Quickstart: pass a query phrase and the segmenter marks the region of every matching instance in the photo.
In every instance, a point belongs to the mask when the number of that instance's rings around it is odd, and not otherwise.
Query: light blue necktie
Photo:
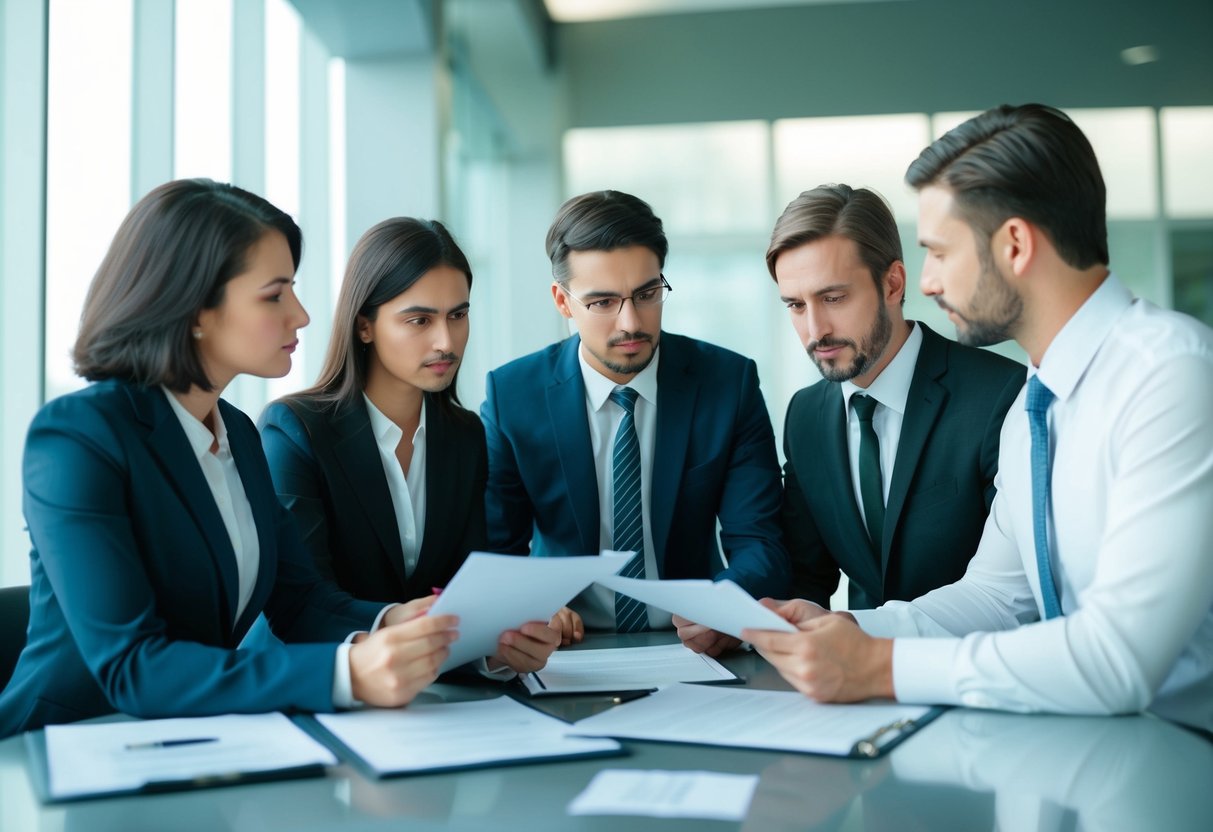
[[[645,575],[643,518],[641,494],[641,472],[639,443],[635,427],[634,408],[638,393],[629,387],[620,387],[611,392],[610,399],[625,411],[614,440],[613,457],[613,548],[618,551],[632,551],[636,553],[619,574],[625,577],[644,579]],[[629,633],[648,629],[647,606],[629,596],[617,593],[615,599],[617,633]]]
[[[1033,375],[1028,383],[1026,407],[1029,419],[1031,446],[1030,454],[1032,485],[1032,504],[1034,539],[1041,590],[1046,619],[1052,619],[1062,615],[1050,559],[1047,519],[1051,504],[1050,486],[1052,458],[1047,420],[1047,411],[1055,395],[1040,381],[1038,376]]]

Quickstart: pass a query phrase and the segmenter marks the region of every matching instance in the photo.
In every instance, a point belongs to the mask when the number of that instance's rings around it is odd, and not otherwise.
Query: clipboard
[[[24,733],[24,742],[28,758],[26,768],[33,791],[40,802],[46,805],[56,805],[82,801],[144,795],[290,780],[325,776],[327,766],[320,763],[261,771],[235,772],[182,779],[170,779],[147,782],[138,787],[108,790],[57,797],[50,792],[49,766],[44,729]]]
[[[489,747],[456,760],[449,754],[443,759],[445,748],[430,735],[428,741],[442,750],[428,760],[395,762],[381,758],[378,765],[369,755],[375,753],[374,749],[361,747],[359,743],[346,740],[353,734],[339,735],[340,731],[325,723],[325,718],[335,725],[340,720],[377,720],[390,722],[407,716],[407,709],[369,710],[335,715],[320,715],[300,718],[299,725],[312,736],[347,761],[368,778],[381,779],[480,769],[544,763],[559,760],[573,760],[625,756],[629,753],[621,744],[613,740],[587,742],[582,738],[561,737],[562,743],[547,746],[546,751],[537,751],[527,745],[528,740],[524,738],[507,747],[496,745],[490,740],[480,744]],[[556,718],[510,697],[499,697],[494,700],[478,700],[423,706],[411,706],[415,712],[425,708],[494,707],[488,703],[510,704],[534,714],[536,721],[562,723]],[[428,748],[426,739],[419,739],[402,734],[399,739],[391,737],[391,749]],[[388,733],[380,730],[378,740]]]
[[[747,749],[871,760],[887,753],[943,713],[946,707],[906,706],[895,703],[867,703],[856,705],[819,705],[794,692],[753,690],[733,690],[693,685],[673,685],[631,705],[594,715],[575,723],[571,732],[578,736],[605,736],[626,740]],[[736,720],[738,712],[750,715],[750,719]]]

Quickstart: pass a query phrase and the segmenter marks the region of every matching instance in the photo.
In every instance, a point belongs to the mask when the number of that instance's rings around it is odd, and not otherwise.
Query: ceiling
[[[660,15],[759,9],[786,6],[800,6],[866,2],[870,0],[543,0],[548,12],[554,21],[565,23],[597,21]]]

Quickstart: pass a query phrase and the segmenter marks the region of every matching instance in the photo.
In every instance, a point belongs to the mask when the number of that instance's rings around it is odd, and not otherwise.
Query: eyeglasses
[[[612,296],[597,298],[587,301],[578,297],[571,292],[562,284],[558,284],[563,292],[585,307],[590,314],[605,316],[615,316],[619,314],[625,301],[630,300],[637,310],[657,306],[663,303],[673,289],[663,276],[659,274],[660,285],[643,288],[626,297]]]

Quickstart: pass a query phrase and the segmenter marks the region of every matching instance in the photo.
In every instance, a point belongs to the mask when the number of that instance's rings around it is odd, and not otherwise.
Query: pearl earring
[[[194,340],[201,340],[203,336],[203,333],[201,329],[194,329],[192,333]]]

